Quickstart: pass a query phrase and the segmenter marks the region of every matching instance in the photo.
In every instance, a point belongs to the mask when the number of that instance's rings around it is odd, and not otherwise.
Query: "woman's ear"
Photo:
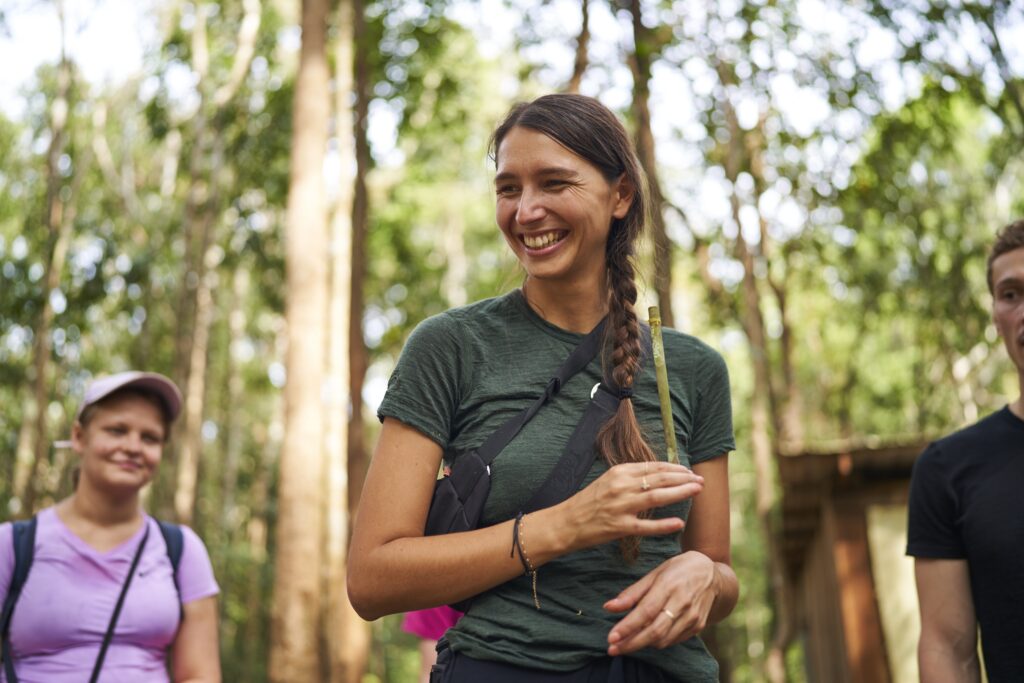
[[[633,202],[636,193],[636,189],[632,181],[623,173],[615,182],[613,186],[614,196],[615,201],[612,212],[613,217],[620,220],[626,216]]]
[[[70,443],[73,451],[80,456],[83,448],[84,432],[84,428],[78,420],[75,420],[72,426]]]

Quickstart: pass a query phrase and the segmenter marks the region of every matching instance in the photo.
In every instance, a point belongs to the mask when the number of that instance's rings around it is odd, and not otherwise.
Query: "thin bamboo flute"
[[[678,463],[679,459],[674,422],[672,414],[671,399],[669,388],[660,314],[659,306],[650,306],[649,311],[649,324],[651,329],[653,350],[658,392],[668,461],[674,463]]]

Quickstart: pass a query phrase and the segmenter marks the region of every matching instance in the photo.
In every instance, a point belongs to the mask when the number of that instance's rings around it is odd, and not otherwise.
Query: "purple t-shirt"
[[[144,533],[145,525],[125,543],[107,552],[98,552],[70,531],[51,507],[39,512],[33,563],[14,612],[10,633],[13,659],[20,683],[78,683],[89,678],[127,572]],[[123,606],[103,667],[102,683],[167,683],[166,650],[173,643],[179,624],[179,603],[164,539],[155,520],[146,515],[149,537]],[[205,545],[191,529],[182,526],[184,542],[178,577],[183,604],[219,593]],[[11,523],[0,524],[0,596],[6,596],[14,565]],[[0,670],[0,681],[6,680]]]

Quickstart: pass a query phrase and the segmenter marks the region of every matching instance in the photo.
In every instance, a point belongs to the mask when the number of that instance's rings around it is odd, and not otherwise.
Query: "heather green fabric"
[[[583,336],[548,324],[530,308],[519,289],[506,295],[452,310],[425,320],[414,330],[389,381],[388,390],[378,412],[379,418],[392,417],[414,427],[442,446],[447,462],[478,445],[504,422],[535,400],[553,374]],[[616,542],[562,556],[538,570],[539,611],[534,607],[529,578],[519,577],[475,599],[467,615],[446,636],[454,649],[472,657],[567,672],[607,653],[607,634],[621,616],[605,612],[602,604],[665,560],[680,552],[677,536],[643,539],[640,560],[629,566],[621,558]],[[485,526],[510,519],[546,479],[585,408],[592,388],[601,378],[601,359],[596,360],[565,384],[560,394],[533,418],[492,464],[492,487],[482,521]],[[696,338],[666,328],[664,338],[678,444],[683,464],[694,464],[726,453],[734,448],[727,368],[719,354]],[[719,668],[698,637],[664,650],[647,649],[636,654],[683,681],[717,681]],[[652,359],[647,359],[634,387],[634,408],[649,445],[664,459],[664,442]],[[654,511],[656,516],[688,516],[688,502]],[[598,458],[582,486],[589,484],[608,468]]]

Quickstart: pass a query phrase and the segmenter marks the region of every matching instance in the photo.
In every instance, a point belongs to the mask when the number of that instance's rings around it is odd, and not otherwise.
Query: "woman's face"
[[[72,446],[81,459],[81,481],[97,489],[120,493],[136,492],[152,479],[160,462],[166,434],[161,410],[153,402],[135,394],[113,395],[94,407],[86,426],[76,422],[72,431]]]
[[[528,128],[513,127],[497,149],[496,196],[496,218],[503,235],[530,278],[564,281],[603,275],[605,268],[605,247],[613,218],[624,218],[632,201],[632,189],[623,178],[609,183],[595,166],[546,135]]]

